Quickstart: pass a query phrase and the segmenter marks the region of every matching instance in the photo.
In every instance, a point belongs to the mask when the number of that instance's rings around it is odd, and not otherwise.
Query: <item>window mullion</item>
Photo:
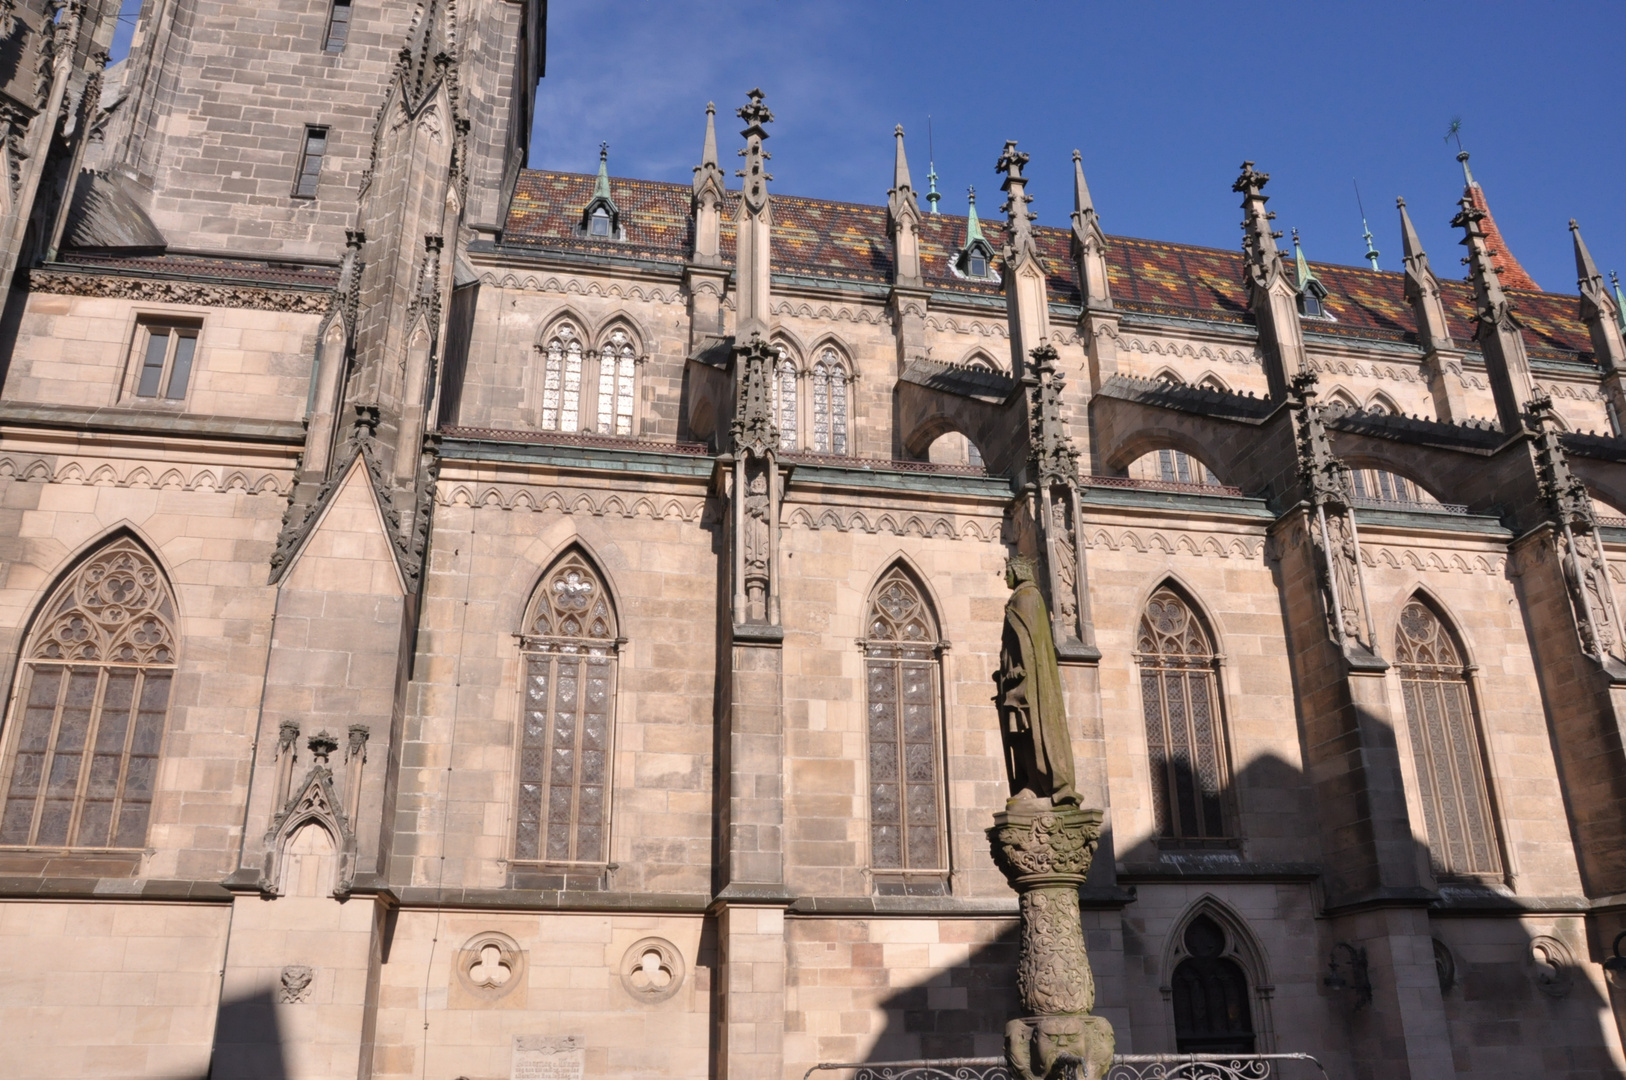
[[[125,794],[125,787],[132,758],[134,740],[136,736],[141,702],[146,680],[146,668],[136,668],[131,700],[127,711],[125,735],[121,752],[119,772],[115,786],[109,822],[109,844],[117,837]],[[98,726],[101,718],[98,710]]]
[[[67,846],[78,846],[78,829],[83,815],[87,789],[93,769],[93,760],[98,731],[101,725],[101,710],[108,682],[108,668],[100,665],[97,669],[97,686],[92,698],[86,730],[84,747],[81,752],[81,759],[66,836]]]
[[[576,694],[572,735],[571,806],[568,824],[567,860],[577,862],[578,850],[578,835],[581,815],[582,757],[583,731],[586,725],[585,707],[587,668],[584,655],[578,654],[573,657],[576,670]]]
[[[38,833],[48,792],[48,781],[54,762],[66,698],[72,679],[72,667],[64,663],[51,726],[45,746],[34,811],[28,835],[28,843],[32,845],[37,842]]]

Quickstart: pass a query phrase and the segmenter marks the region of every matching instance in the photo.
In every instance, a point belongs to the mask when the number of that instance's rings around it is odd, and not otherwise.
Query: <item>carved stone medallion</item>
[[[685,967],[680,950],[670,942],[660,937],[647,937],[634,943],[624,954],[620,967],[621,983],[631,997],[644,1004],[655,1004],[671,998],[681,987],[685,974]]]

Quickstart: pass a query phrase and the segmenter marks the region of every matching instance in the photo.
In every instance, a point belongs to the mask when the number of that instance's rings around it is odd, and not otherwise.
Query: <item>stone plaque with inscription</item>
[[[515,1035],[514,1040],[513,1055],[510,1080],[582,1080],[585,1069],[585,1041],[583,1036],[557,1036]]]

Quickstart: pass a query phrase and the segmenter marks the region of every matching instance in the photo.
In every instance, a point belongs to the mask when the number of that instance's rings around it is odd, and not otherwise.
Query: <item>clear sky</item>
[[[1030,189],[1041,224],[1065,225],[1071,208],[1071,150],[1079,150],[1107,232],[1234,249],[1239,243],[1240,200],[1229,189],[1245,157],[1268,173],[1279,228],[1298,228],[1311,259],[1358,265],[1364,248],[1352,179],[1357,179],[1385,270],[1400,268],[1396,195],[1404,196],[1439,275],[1460,276],[1458,232],[1448,227],[1463,180],[1444,132],[1457,115],[1474,170],[1512,251],[1544,289],[1569,293],[1576,288],[1567,219],[1576,217],[1601,268],[1626,270],[1620,56],[1626,45],[1626,3],[1451,1],[1282,3],[898,0],[551,0],[546,77],[539,92],[532,165],[589,172],[606,140],[613,175],[687,182],[699,158],[706,101],[716,100],[724,169],[741,143],[733,111],[758,84],[777,117],[768,145],[778,193],[883,203],[890,183],[893,124],[904,124],[915,184],[926,188],[927,114],[931,114],[943,211],[964,212],[966,185],[976,184],[982,214],[995,216],[1000,199],[993,164],[1007,137],[1031,154]]]

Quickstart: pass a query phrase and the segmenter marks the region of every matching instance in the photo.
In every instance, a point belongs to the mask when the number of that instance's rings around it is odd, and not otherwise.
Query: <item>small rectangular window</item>
[[[351,0],[333,0],[325,47],[325,51],[332,53],[342,52],[346,43],[352,12]]]
[[[134,393],[139,398],[179,401],[185,400],[194,363],[199,327],[195,325],[156,325],[143,323],[139,328],[136,349],[140,362]]]
[[[300,162],[294,195],[301,198],[314,198],[317,193],[317,187],[323,159],[325,155],[328,129],[324,127],[307,127]]]

